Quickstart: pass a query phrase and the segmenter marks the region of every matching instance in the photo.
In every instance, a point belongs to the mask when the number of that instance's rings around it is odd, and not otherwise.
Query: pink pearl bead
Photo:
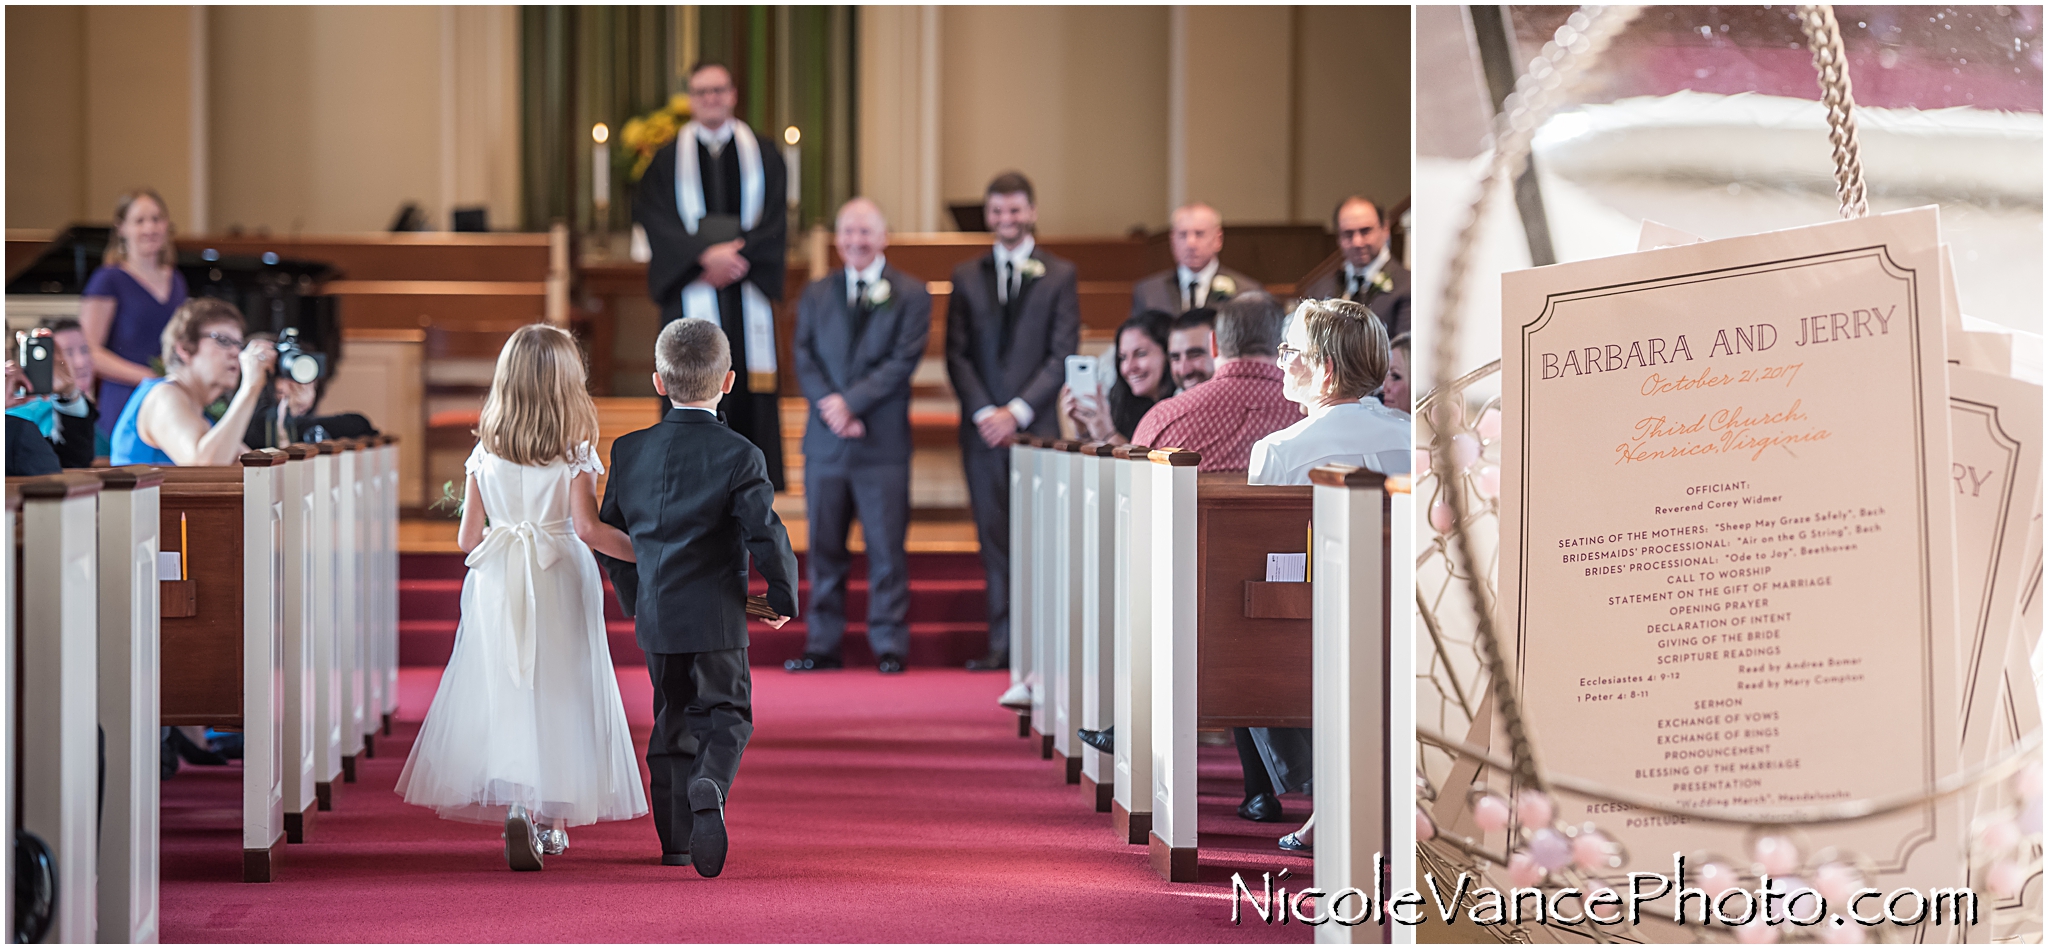
[[[1416,837],[1418,842],[1428,841],[1434,838],[1435,830],[1434,823],[1424,811],[1418,807],[1415,814],[1416,822]]]
[[[1608,869],[1608,843],[1605,837],[1598,832],[1588,831],[1580,834],[1573,842],[1572,850],[1574,862],[1582,869],[1589,872],[1595,872]]]
[[[1740,882],[1732,868],[1718,863],[1708,862],[1699,866],[1695,872],[1695,879],[1699,888],[1706,893],[1717,898],[1723,892],[1740,886]]]
[[[1553,807],[1547,795],[1534,791],[1524,791],[1517,797],[1516,812],[1519,822],[1526,828],[1546,827],[1552,822],[1554,815]]]
[[[1544,872],[1527,853],[1515,852],[1510,857],[1508,868],[1509,879],[1514,886],[1521,887],[1534,886],[1543,879]]]
[[[1489,408],[1478,420],[1475,428],[1480,437],[1490,442],[1499,438],[1501,431],[1501,414],[1499,408]]]
[[[1800,855],[1790,839],[1774,835],[1767,835],[1756,840],[1753,857],[1766,873],[1776,876],[1782,876],[1793,872],[1799,865]]]
[[[1449,533],[1453,525],[1453,511],[1447,502],[1439,501],[1432,505],[1430,512],[1430,522],[1433,529],[1440,534]]]
[[[1505,800],[1498,796],[1489,794],[1481,797],[1473,805],[1473,821],[1483,830],[1490,832],[1499,832],[1505,830],[1509,822],[1510,810]]]
[[[1547,826],[1536,831],[1531,837],[1529,853],[1536,865],[1547,871],[1560,870],[1571,862],[1573,850],[1571,844],[1562,834]]]
[[[2025,881],[2025,874],[2016,862],[2009,860],[2000,860],[1991,867],[1987,880],[1994,893],[2001,898],[2011,898],[2019,893]]]
[[[1500,471],[1497,465],[1485,465],[1477,473],[1477,489],[1482,496],[1493,499],[1499,495],[1500,487]]]
[[[1452,458],[1456,468],[1461,471],[1470,468],[1480,455],[1480,445],[1477,439],[1468,434],[1459,434],[1453,437],[1451,446]]]

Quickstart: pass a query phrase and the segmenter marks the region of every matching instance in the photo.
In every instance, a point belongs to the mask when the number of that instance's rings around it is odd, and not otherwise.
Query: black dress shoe
[[[661,857],[661,866],[686,866],[691,864],[691,855],[687,853],[663,853]]]
[[[1114,726],[1100,730],[1077,729],[1077,734],[1080,740],[1088,746],[1106,754],[1114,754]]]
[[[885,653],[880,656],[877,666],[880,673],[887,674],[899,674],[905,671],[905,662],[902,656],[892,653]]]
[[[797,672],[844,669],[843,659],[837,655],[806,652],[800,659],[785,660],[784,667],[786,671]]]
[[[728,842],[723,809],[723,795],[715,782],[708,778],[697,778],[689,785],[688,798],[692,811],[692,826],[690,838],[690,860],[700,876],[710,878],[720,875],[727,854]]]
[[[1242,819],[1259,822],[1271,822],[1281,820],[1283,816],[1281,801],[1271,793],[1262,793],[1245,799],[1236,811]]]
[[[201,746],[195,743],[176,727],[171,727],[168,737],[172,747],[185,762],[196,765],[221,766],[228,764],[228,759],[209,748]]]
[[[992,651],[985,656],[978,659],[969,660],[966,664],[966,669],[970,671],[1008,671],[1010,667],[1010,659],[1006,650]]]

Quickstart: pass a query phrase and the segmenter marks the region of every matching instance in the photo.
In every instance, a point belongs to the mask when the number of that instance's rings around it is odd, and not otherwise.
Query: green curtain
[[[604,121],[616,135],[626,120],[656,108],[681,89],[679,77],[687,65],[704,60],[728,65],[739,87],[741,117],[760,134],[763,144],[781,148],[787,127],[799,128],[800,206],[792,225],[800,229],[828,219],[837,205],[851,196],[854,183],[857,10],[845,7],[702,6],[694,8],[698,23],[696,49],[677,50],[677,24],[690,7],[537,6],[521,8],[522,166],[526,230],[543,230],[559,219],[585,232],[602,223],[615,231],[630,227],[630,191],[623,173],[613,170],[608,220],[596,221],[591,185],[592,125]]]

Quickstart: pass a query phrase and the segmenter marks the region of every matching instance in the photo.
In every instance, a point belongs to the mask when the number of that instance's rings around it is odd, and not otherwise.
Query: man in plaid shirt
[[[1247,471],[1253,443],[1302,419],[1302,409],[1283,395],[1283,374],[1276,361],[1284,314],[1277,302],[1268,295],[1248,293],[1224,302],[1217,308],[1215,370],[1212,378],[1154,406],[1139,423],[1131,443],[1152,447],[1172,447],[1196,451],[1200,457],[1198,471]]]

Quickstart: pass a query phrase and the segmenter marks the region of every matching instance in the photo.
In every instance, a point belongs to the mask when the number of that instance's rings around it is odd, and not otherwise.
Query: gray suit
[[[1131,315],[1135,316],[1147,310],[1157,310],[1176,315],[1189,308],[1182,306],[1182,290],[1179,285],[1178,268],[1173,268],[1144,278],[1133,285],[1133,302]],[[1219,265],[1204,305],[1212,307],[1230,297],[1247,292],[1264,290],[1262,284],[1249,276],[1226,266]],[[1234,284],[1229,294],[1219,293],[1214,284],[1215,278],[1228,276]]]
[[[811,587],[806,652],[838,656],[845,627],[845,599],[850,560],[845,541],[855,516],[863,526],[869,568],[868,640],[873,653],[905,656],[908,646],[908,584],[905,542],[909,512],[909,465],[913,442],[909,421],[910,379],[924,353],[930,329],[931,297],[920,280],[886,265],[881,277],[891,289],[887,301],[867,307],[865,324],[854,337],[861,316],[849,303],[845,269],[808,285],[799,302],[794,348],[798,383],[812,406],[803,439],[805,495],[811,538],[807,572]],[[843,439],[832,433],[815,407],[819,400],[837,393],[866,428],[863,438]]]
[[[998,302],[993,251],[954,267],[946,328],[946,362],[950,381],[960,401],[959,442],[987,580],[991,652],[1006,652],[1009,645],[1009,447],[989,448],[981,438],[972,416],[986,406],[1004,406],[1015,397],[1028,403],[1034,416],[1028,432],[1048,436],[1057,435],[1056,400],[1064,378],[1064,359],[1078,348],[1080,322],[1076,273],[1074,265],[1037,247],[1031,256],[1045,268],[1042,277],[1025,278],[1010,307]]]

